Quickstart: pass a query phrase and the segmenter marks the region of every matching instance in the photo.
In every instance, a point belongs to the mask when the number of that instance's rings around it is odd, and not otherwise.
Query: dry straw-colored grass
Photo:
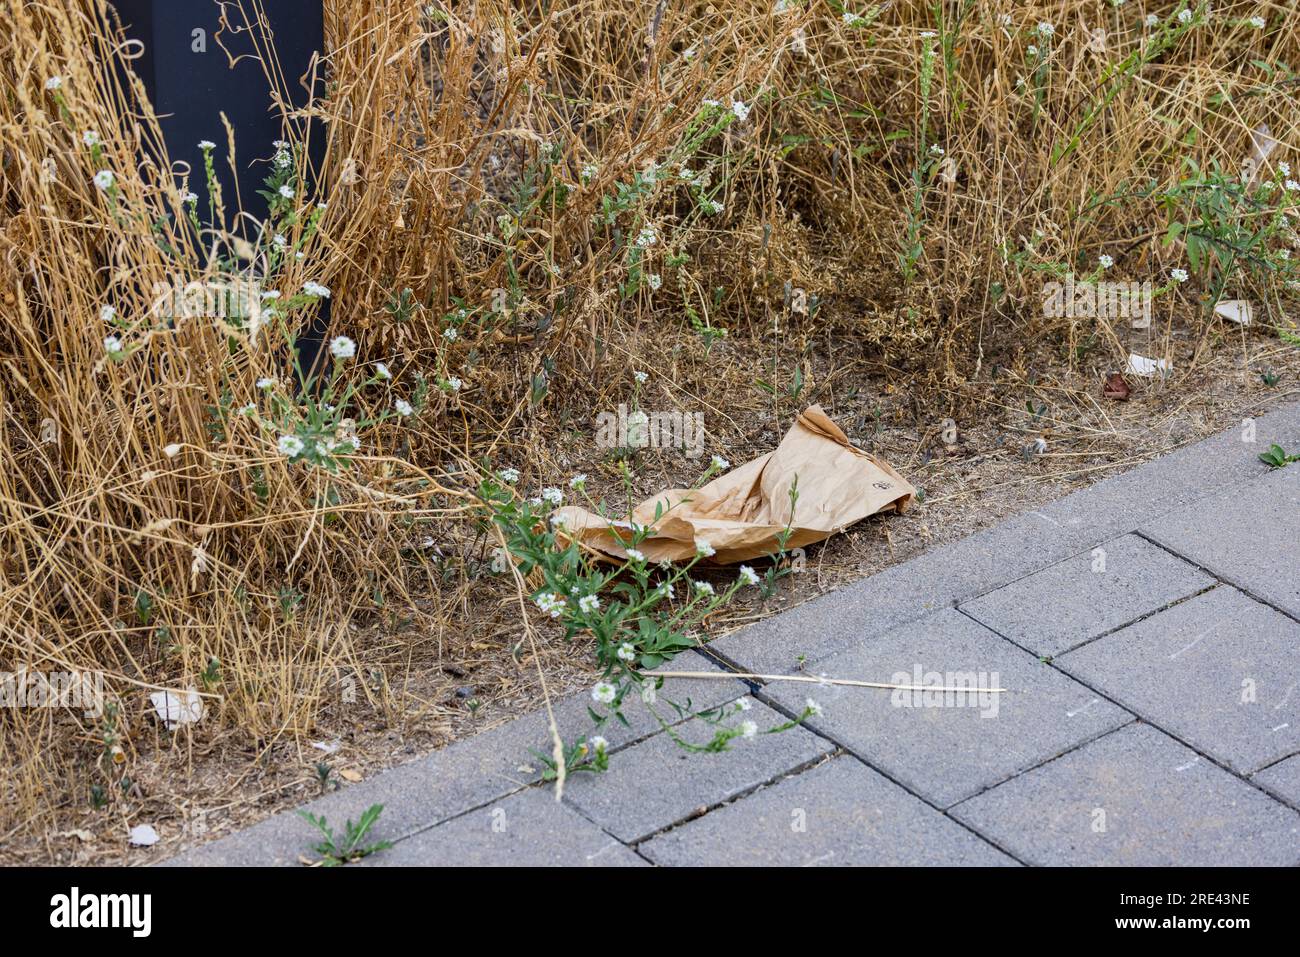
[[[209,724],[243,732],[259,747],[307,731],[346,673],[363,670],[367,650],[348,625],[385,603],[429,623],[465,615],[476,582],[434,574],[421,541],[484,547],[467,517],[466,474],[486,458],[525,469],[525,484],[551,480],[541,437],[567,410],[588,408],[638,367],[673,365],[655,346],[687,318],[796,357],[814,335],[845,334],[915,372],[917,387],[954,387],[1018,343],[1056,337],[1067,357],[1089,336],[1117,358],[1126,346],[1106,324],[1040,317],[1038,275],[1007,256],[1036,234],[1039,262],[1113,254],[1127,277],[1161,279],[1183,254],[1157,242],[1167,220],[1156,200],[1096,204],[1139,183],[1172,184],[1187,157],[1237,168],[1258,125],[1268,124],[1287,159],[1297,141],[1296,78],[1258,65],[1300,63],[1300,28],[1289,3],[1216,4],[1211,21],[1119,85],[1065,156],[1058,155],[1111,85],[1106,72],[1141,40],[1144,13],[1173,14],[1176,3],[892,2],[865,28],[848,27],[837,4],[731,0],[706,3],[609,0],[395,2],[327,0],[328,149],[317,192],[330,206],[304,260],[289,264],[284,289],[319,280],[333,289],[333,331],[355,337],[364,360],[385,360],[408,387],[413,371],[462,377],[461,393],[436,396],[418,420],[373,429],[355,466],[337,476],[287,463],[248,418],[215,432],[212,408],[255,401],[257,379],[284,374],[284,337],[269,326],[255,346],[208,321],[147,330],[152,284],[208,276],[204,248],[176,220],[180,171],[137,156],[161,156],[156,124],[138,86],[121,87],[113,64],[124,55],[99,0],[3,0],[6,25],[0,46],[0,614],[0,670],[102,669],[119,709],[112,725],[59,709],[0,713],[0,837],[43,827],[60,808],[84,803],[95,784],[115,801],[141,739],[155,740],[146,691],[194,686],[209,694]],[[680,190],[660,188],[610,226],[592,222],[602,197],[678,147],[705,99],[747,102],[753,112],[704,145],[690,162],[711,169],[725,212],[703,217]],[[928,105],[929,136],[954,161],[955,178],[926,189],[916,278],[900,279],[922,110],[918,71],[938,10],[948,19]],[[509,235],[497,222],[541,152],[552,145],[560,178],[577,186],[588,163],[598,171],[563,204],[537,201]],[[653,255],[664,287],[621,297],[627,235],[649,222],[662,238]],[[1056,25],[1040,102],[1022,86],[1028,31],[1041,20]],[[458,303],[485,304],[502,288],[515,296],[505,313],[443,338],[444,318]],[[105,361],[101,307],[110,303],[134,328],[125,362]],[[121,196],[116,216],[80,136],[96,129]],[[1288,290],[1267,284],[1245,289],[1278,319]],[[819,298],[813,318],[789,309],[788,287]],[[407,286],[418,305],[401,317],[385,307]],[[268,155],[269,144],[231,143],[240,157]],[[362,408],[382,408],[389,394],[374,388],[361,395]],[[146,622],[135,607],[142,591],[153,605]],[[714,401],[697,374],[698,402]],[[1241,21],[1265,15],[1266,32]],[[221,678],[201,680],[215,659]],[[44,83],[62,76],[58,98]]]

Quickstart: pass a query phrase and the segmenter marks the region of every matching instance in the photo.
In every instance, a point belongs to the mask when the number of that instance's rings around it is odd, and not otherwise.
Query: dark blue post
[[[170,158],[190,164],[190,190],[199,196],[199,210],[207,209],[208,200],[200,141],[217,143],[215,170],[228,210],[235,207],[236,190],[242,210],[264,220],[268,213],[267,201],[257,193],[264,185],[274,141],[286,138],[285,119],[278,110],[252,35],[246,30],[234,4],[225,4],[232,22],[222,26],[222,4],[214,0],[113,0],[127,36],[142,43],[143,53],[132,65],[143,82],[157,114]],[[323,90],[324,68],[313,60],[324,55],[324,17],[322,0],[244,0],[250,17],[259,5],[269,26],[265,34],[274,47],[290,108],[306,106],[311,95],[300,79],[316,73],[318,97]],[[299,360],[305,373],[316,367],[328,322],[329,300],[323,300],[313,325],[298,335]],[[319,121],[312,121],[306,162],[310,171],[318,173],[324,161],[325,131]],[[232,177],[226,161],[226,131],[220,117],[224,112],[235,133],[237,177]],[[297,137],[305,137],[309,130],[300,126]]]

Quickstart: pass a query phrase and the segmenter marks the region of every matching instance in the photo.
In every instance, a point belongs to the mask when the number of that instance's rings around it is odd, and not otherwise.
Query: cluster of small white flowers
[[[594,594],[590,594],[580,597],[578,603],[580,610],[584,613],[591,613],[600,609],[600,601],[598,596]]]
[[[200,141],[197,145],[199,149],[205,152],[216,149],[216,144],[212,141],[204,139]]]
[[[1180,283],[1187,281],[1189,275],[1186,270],[1179,268],[1175,268],[1171,270],[1170,276],[1175,282]]]
[[[329,348],[334,358],[341,361],[349,359],[355,356],[356,350],[356,345],[354,341],[345,336],[337,336],[331,340]]]
[[[102,322],[112,322],[116,316],[116,311],[114,307],[110,305],[106,305],[101,308],[99,315]]]
[[[499,478],[506,483],[513,484],[519,481],[520,476],[520,472],[516,469],[512,467],[508,467],[501,470],[497,473]]]
[[[585,473],[579,473],[569,480],[569,484],[570,488],[576,490],[580,490],[584,487],[588,477]]]
[[[1010,28],[1013,24],[1013,17],[1009,14],[1003,14],[998,15],[998,22],[1001,27],[1006,28]]]
[[[1291,168],[1289,164],[1283,161],[1277,163],[1277,171],[1283,176],[1289,176],[1291,173]]]
[[[662,279],[660,275],[655,273],[651,273],[646,276],[647,283],[653,292],[660,289],[662,284]]]
[[[260,390],[269,390],[275,387],[276,383],[276,379],[269,377],[260,377],[256,383],[256,387]]]
[[[581,181],[585,184],[591,181],[599,173],[599,167],[594,164],[587,164],[582,167],[580,174]]]
[[[1053,36],[1055,31],[1053,24],[1045,21],[1040,21],[1036,27],[1036,31],[1040,36],[1047,37]]]
[[[254,414],[256,411],[256,405],[251,402],[240,407],[236,410],[238,415],[248,416]]]
[[[535,598],[535,602],[540,610],[545,614],[554,619],[560,617],[564,610],[566,602],[564,597],[558,594],[550,592],[545,592],[540,594]]]
[[[409,417],[414,411],[412,406],[408,401],[401,399],[394,400],[394,408],[399,415],[403,417]]]
[[[664,581],[657,587],[657,592],[661,598],[672,599],[674,596],[674,591],[671,582]]]
[[[308,281],[303,284],[303,292],[308,295],[320,298],[330,298],[331,294],[330,290],[325,286],[319,283],[312,281]]]
[[[812,716],[820,716],[824,713],[824,709],[818,702],[811,698],[807,698],[805,704],[805,708]]]
[[[442,333],[445,340],[449,342],[455,342],[458,338],[458,332],[455,327],[448,326]]]
[[[657,690],[653,682],[647,681],[642,685],[641,692],[642,701],[647,704],[655,704],[657,697]]]
[[[121,339],[114,335],[109,335],[104,338],[103,343],[105,350],[111,357],[121,353],[123,349],[123,345]]]
[[[62,76],[50,76],[46,81],[44,85],[46,90],[51,91],[59,90],[62,86],[63,81]]]
[[[616,696],[617,690],[612,684],[606,682],[599,682],[594,685],[591,693],[592,699],[598,703],[607,704],[612,703]]]
[[[1264,17],[1260,16],[1253,16],[1249,20],[1250,25],[1257,29],[1264,29],[1266,25],[1266,21]]]
[[[643,371],[636,371],[633,375],[638,384],[644,384],[648,381],[649,375]]]
[[[693,581],[692,585],[696,592],[701,595],[707,595],[711,596],[715,594],[715,589],[711,583],[700,581]]]
[[[750,585],[756,586],[760,583],[760,579],[756,572],[751,567],[746,565],[741,565],[739,579]]]
[[[82,135],[83,143],[88,147],[97,146],[100,142],[99,134],[93,129],[86,129]]]
[[[280,196],[286,199],[292,200],[295,196],[295,191],[290,185],[286,184],[280,186],[278,191]]]
[[[287,238],[282,234],[276,234],[271,241],[274,248],[280,251],[284,251],[287,247]]]
[[[382,380],[390,380],[392,377],[392,373],[386,364],[382,362],[376,362],[374,366],[376,377]]]
[[[1289,191],[1300,191],[1300,183],[1293,179],[1287,179],[1284,184],[1285,188]]]
[[[740,726],[742,737],[746,739],[753,739],[757,734],[758,730],[758,726],[753,720],[744,720]]]
[[[607,751],[608,747],[608,743],[607,739],[599,735],[594,735],[589,739],[588,744],[592,751],[601,754]]]
[[[929,149],[930,153],[935,156],[943,156],[945,152],[944,148],[938,144],[932,144]]]
[[[551,505],[558,507],[563,501],[564,496],[560,489],[552,487],[543,488],[541,495],[542,499]]]
[[[1114,258],[1107,254],[1101,254],[1098,259],[1099,264],[1102,269],[1110,269],[1114,264]]]
[[[625,642],[621,644],[616,653],[617,657],[622,661],[630,663],[636,659],[636,650],[632,644]]]
[[[628,548],[626,551],[627,557],[634,562],[643,563],[646,561],[646,556],[639,549],[633,548]]]
[[[291,458],[302,453],[305,447],[304,443],[297,435],[289,434],[280,435],[277,445],[278,450],[281,455]]]
[[[460,390],[463,384],[461,379],[455,376],[451,376],[446,381],[446,388],[453,392],[456,392]]]
[[[700,538],[696,538],[694,543],[697,555],[701,557],[710,557],[716,554],[716,550],[707,540]]]
[[[751,107],[742,101],[733,100],[730,105],[730,109],[732,113],[739,121],[744,122],[748,117],[750,113]]]
[[[730,463],[725,457],[716,454],[711,457],[711,464],[714,469],[723,470],[729,468]]]
[[[110,170],[105,169],[97,172],[93,177],[93,181],[97,188],[103,191],[108,191],[114,184],[115,180],[114,175]]]
[[[1185,24],[1190,22],[1194,16],[1190,9],[1184,9],[1178,13],[1178,20]]]
[[[658,240],[657,234],[653,228],[648,225],[642,228],[635,241],[635,245],[640,248],[647,248],[656,244]]]
[[[1155,14],[1148,14],[1145,18],[1144,23],[1148,28],[1152,28],[1158,25],[1159,21],[1159,17]]]

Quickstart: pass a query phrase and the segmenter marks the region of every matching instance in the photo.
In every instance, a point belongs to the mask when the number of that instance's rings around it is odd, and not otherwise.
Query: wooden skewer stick
[[[932,686],[881,683],[851,679],[822,678],[809,676],[775,675],[748,673],[654,671],[656,672],[641,672],[644,677],[651,677],[722,680],[739,678],[769,681],[788,681],[894,690],[970,693],[1007,693],[1009,689],[999,688]]]

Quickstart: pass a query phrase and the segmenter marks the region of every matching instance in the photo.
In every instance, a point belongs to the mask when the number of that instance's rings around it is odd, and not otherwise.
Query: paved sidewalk
[[[1257,418],[1253,444],[1237,428],[927,554],[679,657],[673,670],[718,670],[719,681],[668,680],[660,698],[690,699],[696,709],[747,697],[760,727],[798,712],[811,689],[825,714],[790,732],[740,741],[724,755],[685,755],[637,704],[628,709],[632,727],[610,727],[611,771],[571,778],[562,803],[537,782],[529,747],[548,751],[544,716],[532,714],[307,805],[337,826],[377,802],[386,806],[374,837],[397,843],[362,864],[675,865],[729,864],[1152,865],[1296,865],[1300,858],[1300,464],[1270,472],[1256,457],[1272,442],[1300,448],[1300,403]],[[974,672],[1012,690],[994,699],[965,696],[939,704],[856,687],[739,681],[725,672],[799,673],[886,681],[919,672]],[[168,861],[172,864],[294,864],[314,835],[296,814],[286,813]],[[589,728],[585,694],[559,703],[560,725],[569,738]]]

